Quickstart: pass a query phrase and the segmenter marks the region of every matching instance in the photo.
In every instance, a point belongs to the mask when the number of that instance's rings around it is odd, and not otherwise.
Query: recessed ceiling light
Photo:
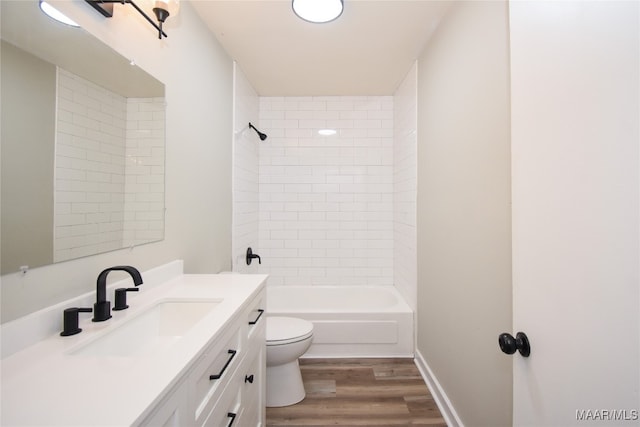
[[[331,136],[336,134],[338,132],[334,129],[320,129],[319,131],[318,129],[318,134],[322,135],[323,136]]]
[[[343,0],[292,0],[292,7],[296,15],[305,20],[314,23],[324,23],[332,21],[339,17],[343,11]]]
[[[77,23],[69,18],[46,1],[40,0],[39,5],[40,9],[47,15],[53,19],[61,23],[74,27],[80,27]]]

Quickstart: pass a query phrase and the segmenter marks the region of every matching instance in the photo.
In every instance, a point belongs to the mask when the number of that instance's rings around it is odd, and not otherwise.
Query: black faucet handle
[[[69,336],[77,334],[83,330],[79,326],[79,312],[85,312],[87,313],[92,312],[92,308],[84,308],[72,307],[64,310],[63,315],[63,331],[59,334],[62,336]]]
[[[127,309],[128,308],[127,301],[126,292],[136,292],[140,289],[136,287],[134,288],[119,288],[115,290],[115,305],[113,309],[115,311]]]

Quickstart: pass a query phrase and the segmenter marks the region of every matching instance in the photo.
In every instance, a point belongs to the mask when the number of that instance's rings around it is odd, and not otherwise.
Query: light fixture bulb
[[[175,17],[179,10],[179,0],[154,0],[150,3],[152,3],[154,12],[158,18],[159,22],[163,22],[167,17],[171,16]],[[163,16],[162,21],[156,10],[164,11],[159,13]]]
[[[179,8],[179,0],[140,0],[141,7],[133,0],[84,0],[107,19],[113,17],[113,5],[120,2],[122,5],[129,4],[139,13],[143,16],[145,20],[158,30],[158,38],[167,37],[167,35],[162,28],[163,24],[168,17],[177,15]],[[149,13],[151,9],[156,17],[158,23],[154,22]]]
[[[178,14],[179,8],[179,0],[144,0],[152,10],[158,22],[159,34],[159,39],[161,39],[163,34],[164,34],[162,29],[165,22],[169,17],[174,17]]]
[[[314,23],[324,23],[332,21],[339,17],[342,13],[344,7],[343,0],[292,0],[292,7],[296,15],[302,19]]]
[[[65,15],[46,1],[40,0],[39,5],[40,9],[47,15],[53,19],[61,23],[74,27],[80,27],[77,23]]]

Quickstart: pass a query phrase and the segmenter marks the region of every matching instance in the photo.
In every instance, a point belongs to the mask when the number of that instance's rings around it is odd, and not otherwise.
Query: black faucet
[[[139,286],[143,281],[140,272],[135,268],[131,266],[116,266],[105,269],[101,272],[97,278],[96,297],[96,302],[93,309],[94,315],[92,321],[97,322],[108,320],[111,316],[111,302],[106,299],[106,280],[107,276],[110,272],[115,270],[120,271],[124,271],[131,275],[135,286]]]

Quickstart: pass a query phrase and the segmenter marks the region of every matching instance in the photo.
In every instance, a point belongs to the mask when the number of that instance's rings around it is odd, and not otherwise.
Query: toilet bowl
[[[305,391],[297,359],[304,354],[311,345],[313,334],[313,324],[303,319],[273,316],[266,318],[266,407],[279,407],[292,405],[304,399]]]

